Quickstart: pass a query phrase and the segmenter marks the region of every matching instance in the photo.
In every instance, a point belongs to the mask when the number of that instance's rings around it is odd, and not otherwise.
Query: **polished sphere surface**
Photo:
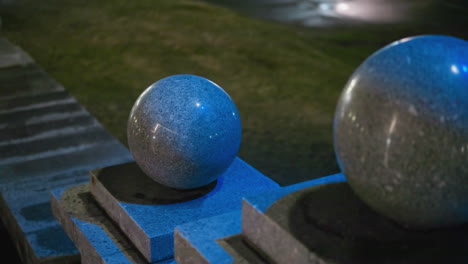
[[[229,166],[237,155],[241,139],[241,122],[237,108],[229,96],[221,87],[209,80],[195,75],[173,75],[158,81],[145,90],[136,101],[131,111],[127,128],[127,134],[129,147],[136,162],[145,173],[154,180],[169,187],[181,189],[189,189],[201,187],[215,181]]]
[[[429,35],[408,38],[397,41],[381,49],[368,58],[358,67],[349,80],[339,100],[335,115],[334,126],[334,140],[335,152],[340,166],[355,193],[374,210],[391,218],[405,227],[417,229],[431,229],[466,223],[468,219],[468,42],[461,39],[445,36]]]

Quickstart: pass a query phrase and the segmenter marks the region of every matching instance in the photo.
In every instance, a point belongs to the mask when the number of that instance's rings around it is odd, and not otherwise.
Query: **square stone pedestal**
[[[347,182],[330,182],[325,184],[313,185],[288,193],[282,193],[283,190],[259,197],[247,198],[243,210],[243,235],[275,263],[282,264],[294,263],[299,264],[321,263],[340,264],[369,264],[380,263],[403,264],[423,264],[468,263],[468,257],[466,251],[468,244],[468,225],[456,226],[449,228],[429,230],[409,230],[374,211],[356,196]],[[274,203],[270,202],[273,196],[277,196]]]
[[[278,184],[262,174],[237,157],[227,170],[218,178],[217,182],[196,190],[184,191],[177,190],[163,186],[155,182],[143,173],[135,163],[129,163],[105,168],[91,172],[91,192],[98,202],[111,218],[129,238],[146,259],[151,262],[169,258],[173,256],[174,246],[174,228],[179,225],[205,218],[241,209],[241,199],[246,196],[260,193],[270,190],[279,188]]]

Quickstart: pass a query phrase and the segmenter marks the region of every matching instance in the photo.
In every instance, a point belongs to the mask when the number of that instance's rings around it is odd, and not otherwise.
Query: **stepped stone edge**
[[[325,261],[309,250],[298,241],[292,237],[280,226],[250,204],[245,200],[243,200],[242,209],[242,233],[247,241],[249,243],[257,248],[266,255],[270,259],[276,263],[281,264],[289,264],[291,259],[294,259],[296,264],[325,264]],[[265,232],[264,230],[268,225],[270,232],[273,231],[275,237],[282,237],[281,241],[277,240],[273,241],[264,239],[261,235]],[[289,254],[284,254],[282,248],[289,248],[281,245],[290,245],[292,244],[299,245],[294,251]],[[292,253],[295,257],[290,257]]]
[[[128,234],[127,237],[135,246],[146,259],[149,262],[151,262],[151,241],[142,229],[134,222],[132,218],[128,216],[118,204],[118,203],[115,199],[109,192],[100,182],[96,177],[95,173],[99,170],[94,170],[90,172],[90,191],[94,198],[101,207],[110,217],[122,230],[124,234]],[[100,195],[101,193],[105,193],[105,195]],[[101,206],[106,205],[108,206]]]
[[[85,252],[88,254],[83,254],[83,252],[80,252],[81,258],[81,264],[106,264],[99,256],[98,252],[95,249],[90,243],[88,239],[80,232],[77,232],[77,227],[75,223],[71,219],[72,216],[67,212],[65,210],[60,204],[56,197],[52,193],[50,196],[50,201],[53,214],[64,230],[70,230],[70,232],[65,232],[73,242],[75,245],[79,243],[79,241],[85,241],[87,245],[88,250]],[[69,236],[70,233],[76,236]]]

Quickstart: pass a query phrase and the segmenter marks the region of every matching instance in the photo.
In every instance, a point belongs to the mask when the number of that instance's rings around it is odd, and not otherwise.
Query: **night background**
[[[404,37],[427,34],[445,34],[468,40],[468,2],[461,0],[442,1],[430,0],[398,1],[368,0],[329,1],[325,0],[257,0],[253,1],[215,0],[206,1],[186,0],[122,0],[82,1],[60,0],[24,1],[0,0],[1,34],[30,54],[39,65],[55,78],[116,137],[125,144],[127,119],[132,105],[143,90],[157,80],[170,75],[183,73],[200,75],[215,82],[228,92],[238,107],[242,119],[243,137],[239,156],[256,168],[283,186],[339,172],[335,159],[332,138],[333,116],[338,98],[350,75],[364,59],[383,46]],[[2,227],[0,248],[4,259],[15,252]]]

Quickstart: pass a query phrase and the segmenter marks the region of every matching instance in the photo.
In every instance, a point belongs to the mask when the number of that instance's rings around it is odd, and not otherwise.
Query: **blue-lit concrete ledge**
[[[93,264],[116,263],[122,264],[133,263],[147,263],[134,247],[98,206],[92,202],[92,200],[88,185],[80,185],[68,189],[62,188],[55,190],[51,192],[51,204],[54,215],[60,223],[65,231],[80,251],[81,253],[82,264]],[[177,264],[173,259],[167,259],[162,261],[151,263],[160,264]]]
[[[262,174],[237,157],[224,174],[218,178],[218,183],[212,191],[201,197],[193,200],[171,204],[158,204],[146,205],[125,203],[118,200],[99,182],[99,178],[96,174],[92,174],[92,181],[91,192],[97,201],[130,239],[148,261],[156,261],[168,258],[173,256],[174,244],[173,232],[176,226],[201,219],[241,209],[241,199],[246,196],[261,193],[270,190],[279,188],[278,184]],[[119,178],[115,177],[115,182],[119,182]]]
[[[256,195],[244,197],[243,202],[261,212],[265,212],[273,203],[285,196],[296,191],[300,190],[317,185],[330,183],[337,182],[341,182],[346,181],[345,176],[341,173],[332,175],[311,180],[303,182],[288,186],[275,190],[263,193],[260,195]]]
[[[232,212],[192,222],[179,226],[175,230],[174,238],[175,240],[175,258],[178,263],[211,263],[224,264],[233,263],[234,261],[233,257],[227,253],[216,240],[241,233],[241,212],[239,211]]]
[[[241,214],[247,214],[247,222],[249,213],[248,210],[241,213],[241,211],[236,211],[188,223],[177,227],[174,234],[175,240],[175,258],[180,264],[185,263],[235,263],[241,259],[249,263],[255,263],[255,256],[261,256],[262,252],[248,252],[244,255],[246,250],[249,251],[249,248],[232,248],[229,241],[240,240],[246,239],[242,234],[241,221]],[[263,214],[272,204],[291,193],[321,184],[344,181],[345,179],[342,174],[337,174],[312,180],[293,185],[271,190],[244,198],[244,202],[248,204],[248,208],[254,208]],[[262,239],[268,239],[268,234],[257,234]],[[259,231],[257,228],[251,232]],[[243,259],[245,256],[249,260]]]
[[[78,251],[54,218],[50,208],[50,200],[49,189],[65,186],[72,186],[87,181],[87,173],[82,171],[70,173],[55,175],[38,179],[21,179],[1,186],[2,192],[0,195],[0,217],[10,233],[21,254],[22,260],[26,263],[56,263],[55,261],[62,263],[80,263]]]

